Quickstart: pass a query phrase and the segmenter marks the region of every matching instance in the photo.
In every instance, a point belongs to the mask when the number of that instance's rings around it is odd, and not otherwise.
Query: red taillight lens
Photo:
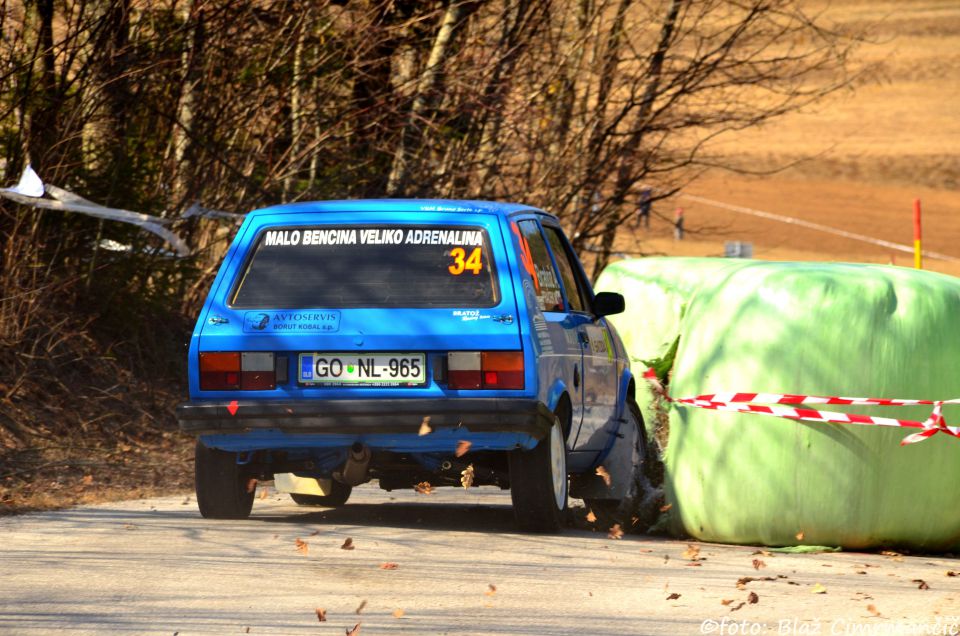
[[[508,352],[482,352],[483,389],[524,389],[524,363],[522,351],[510,351]]]
[[[200,390],[267,390],[275,388],[276,382],[274,354],[254,352],[249,353],[231,352],[201,352],[200,357]]]
[[[507,351],[505,352],[448,352],[448,367],[447,371],[448,387],[452,389],[524,389],[524,364],[522,351]]]

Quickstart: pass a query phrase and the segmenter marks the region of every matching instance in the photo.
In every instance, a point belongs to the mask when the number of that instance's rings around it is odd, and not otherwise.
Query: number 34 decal
[[[450,255],[454,260],[453,264],[448,266],[448,270],[452,275],[459,276],[466,270],[470,271],[475,275],[479,274],[482,269],[481,247],[477,247],[473,249],[469,256],[467,256],[464,248],[458,247],[451,250]]]

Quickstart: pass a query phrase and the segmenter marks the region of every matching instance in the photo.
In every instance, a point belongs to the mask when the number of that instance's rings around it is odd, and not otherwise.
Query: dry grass
[[[924,209],[924,248],[960,257],[960,109],[960,4],[949,1],[876,2],[865,0],[818,0],[805,4],[810,13],[821,11],[842,27],[870,27],[873,42],[860,47],[857,63],[868,69],[853,89],[805,111],[791,114],[769,125],[728,137],[713,150],[748,171],[762,173],[800,162],[782,172],[756,177],[714,172],[687,190],[709,198],[786,215],[903,244],[912,245],[912,199],[921,198]],[[617,246],[621,251],[678,255],[722,255],[724,240],[753,241],[756,257],[777,260],[822,260],[890,263],[913,266],[911,255],[772,221],[761,220],[678,199],[659,204],[652,232],[621,236]],[[682,243],[672,240],[670,222],[676,205],[685,207],[687,227],[693,231]],[[925,268],[960,276],[960,264],[926,259]]]

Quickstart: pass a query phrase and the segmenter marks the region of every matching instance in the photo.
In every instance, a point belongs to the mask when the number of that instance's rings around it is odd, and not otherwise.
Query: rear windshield
[[[238,308],[289,308],[464,307],[493,307],[499,300],[488,235],[484,228],[471,226],[421,225],[323,225],[319,226],[274,228],[262,231],[256,245],[232,294],[230,304]]]

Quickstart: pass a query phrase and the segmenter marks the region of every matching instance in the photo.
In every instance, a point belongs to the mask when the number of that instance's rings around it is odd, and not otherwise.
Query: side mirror
[[[594,312],[598,317],[612,315],[621,313],[625,311],[625,299],[621,294],[612,292],[598,292],[594,299]]]

